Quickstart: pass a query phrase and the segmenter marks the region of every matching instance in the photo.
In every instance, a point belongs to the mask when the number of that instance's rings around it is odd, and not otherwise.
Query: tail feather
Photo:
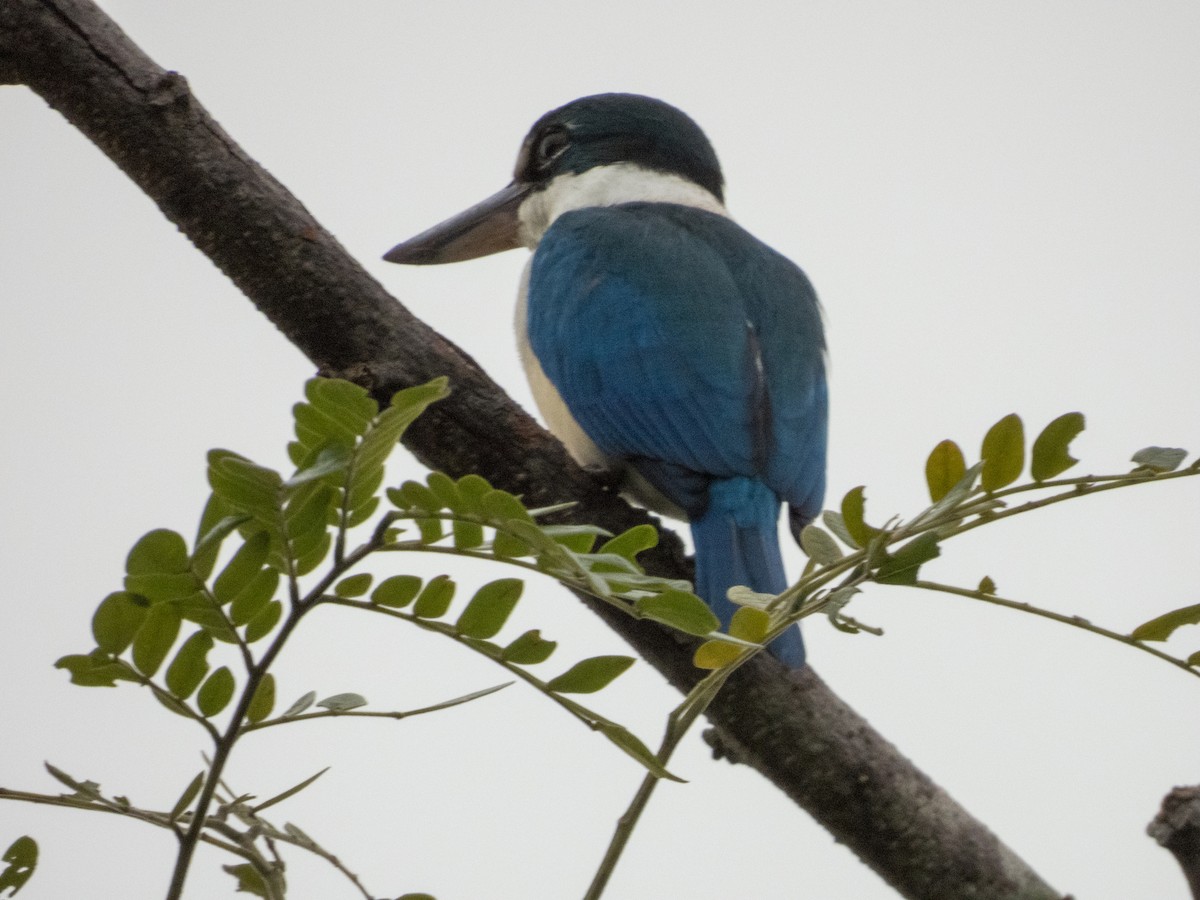
[[[756,592],[780,594],[788,585],[782,562],[778,538],[778,520],[780,501],[770,489],[756,479],[736,478],[714,483],[710,489],[709,503],[704,515],[691,523],[696,552],[696,590],[726,627],[738,607],[726,597],[728,588],[743,584]],[[767,647],[777,659],[792,668],[801,668],[805,661],[805,651],[799,628],[791,628]]]

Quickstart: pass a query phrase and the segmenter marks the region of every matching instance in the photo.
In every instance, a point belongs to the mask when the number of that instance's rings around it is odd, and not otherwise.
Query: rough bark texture
[[[411,429],[405,442],[422,462],[454,475],[475,471],[537,506],[570,499],[579,503],[572,517],[617,531],[648,519],[644,512],[631,508],[572,463],[563,448],[507,397],[464,353],[411,315],[357,264],[284,187],[242,152],[192,95],[183,76],[156,67],[102,12],[86,0],[0,0],[0,83],[25,83],[104,151],[306,356],[325,372],[352,377],[384,397],[400,387],[448,374],[454,393]],[[791,674],[764,653],[739,671],[709,710],[719,743],[732,757],[759,770],[907,898],[1034,900],[1061,896],[832,693],[811,669]],[[592,608],[680,690],[695,681],[689,650],[672,634],[601,607]],[[647,562],[652,572],[675,577],[691,576],[678,539],[668,531]]]
[[[1189,885],[1193,899],[1200,900],[1200,786],[1176,787],[1164,798],[1160,811],[1147,828],[1148,834],[1173,855],[1180,866]]]

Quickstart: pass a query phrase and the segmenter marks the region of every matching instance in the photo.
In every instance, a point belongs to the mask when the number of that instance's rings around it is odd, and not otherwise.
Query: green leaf
[[[1181,448],[1168,448],[1153,446],[1141,449],[1133,455],[1132,461],[1140,467],[1146,468],[1158,472],[1167,472],[1175,470],[1187,456],[1187,451]]]
[[[114,655],[122,653],[131,643],[137,631],[144,622],[147,612],[147,602],[142,598],[128,592],[115,592],[107,596],[98,607],[92,621],[92,631],[98,646],[104,652]]]
[[[938,537],[935,532],[926,532],[912,539],[890,555],[877,571],[876,579],[880,584],[911,585],[916,583],[921,565],[939,556]]]
[[[275,595],[281,575],[276,569],[262,569],[232,600],[229,611],[230,620],[239,627],[248,623],[258,615]]]
[[[459,479],[456,484],[460,505],[460,511],[464,514],[482,514],[482,498],[494,488],[482,477],[474,474],[469,474]]]
[[[186,544],[182,536],[172,530],[158,529],[149,532],[137,541],[126,558],[126,573],[132,575],[155,574],[177,574],[189,571],[189,560]]]
[[[150,608],[142,625],[136,634],[132,643],[132,660],[137,669],[146,676],[152,677],[158,670],[178,636],[181,623],[181,615],[171,604],[160,604]]]
[[[997,592],[997,587],[993,579],[989,576],[984,576],[980,581],[977,588],[978,592],[987,595],[993,595]]]
[[[200,688],[196,700],[198,709],[204,717],[209,718],[218,714],[227,707],[233,696],[235,688],[235,678],[227,667],[223,666],[212,672]]]
[[[958,483],[965,473],[966,469],[964,456],[960,447],[952,440],[942,440],[931,452],[927,460],[925,469],[927,484],[932,502],[938,502]]]
[[[174,805],[168,817],[169,822],[176,822],[188,808],[198,794],[204,783],[206,772],[200,771],[185,789]]]
[[[251,723],[256,723],[266,719],[274,708],[276,697],[275,679],[271,673],[266,673],[261,680],[247,709],[246,718]]]
[[[441,472],[433,471],[427,475],[426,480],[428,487],[438,500],[442,507],[455,512],[459,512],[460,500],[457,484],[448,476]]]
[[[526,632],[513,641],[502,650],[502,658],[507,661],[519,665],[534,665],[545,661],[557,647],[557,642],[542,639],[540,629],[534,629]]]
[[[397,488],[389,488],[386,493],[390,501],[399,509],[432,513],[440,511],[443,507],[441,502],[433,492],[426,486],[415,481],[407,480]]]
[[[346,712],[366,705],[368,701],[362,695],[350,692],[336,694],[319,701],[316,705],[334,712]]]
[[[232,875],[237,881],[236,892],[243,892],[265,898],[269,897],[267,885],[260,874],[248,863],[231,865],[222,865],[223,870]]]
[[[183,600],[197,593],[202,587],[196,576],[190,573],[172,574],[161,573],[125,576],[124,584],[127,591],[144,597],[152,604],[158,604],[168,601],[176,601]]]
[[[430,894],[422,892],[418,892],[414,893],[410,892],[399,896],[396,900],[437,900],[437,898]]]
[[[693,657],[693,665],[700,669],[713,670],[721,668],[739,658],[746,649],[736,644],[721,640],[711,640],[703,643],[696,651]]]
[[[1196,667],[1200,666],[1200,652],[1197,652],[1190,655],[1186,660],[1186,664],[1192,667]]]
[[[597,526],[589,525],[547,525],[541,526],[542,533],[576,553],[588,553],[594,545],[597,537],[609,537],[611,533]]]
[[[520,599],[524,585],[522,580],[515,578],[506,578],[493,581],[481,587],[471,599],[457,620],[455,627],[459,634],[475,639],[484,640],[492,637],[500,631]]]
[[[703,636],[720,630],[720,621],[704,602],[696,595],[688,592],[669,590],[658,594],[638,599],[635,604],[635,608],[642,616],[662,623],[691,635]]]
[[[278,472],[258,465],[232,451],[217,449],[208,452],[208,479],[213,491],[235,511],[249,514],[270,528],[277,528],[282,498],[282,478]]]
[[[842,559],[844,555],[834,538],[818,526],[811,524],[804,527],[800,536],[800,544],[805,553],[816,563],[823,566],[830,566]]]
[[[325,447],[319,451],[314,461],[298,471],[283,484],[285,488],[294,488],[310,482],[318,480],[335,473],[344,471],[350,463],[352,456],[350,449],[344,445],[336,443]]]
[[[316,691],[309,691],[296,700],[282,715],[282,718],[290,718],[300,714],[312,706],[317,696]]]
[[[1025,453],[1023,423],[1015,413],[1007,415],[992,426],[984,437],[981,450],[983,465],[981,476],[981,485],[985,491],[992,492],[1011,484],[1019,477],[1024,466]]]
[[[855,546],[864,547],[875,537],[881,533],[880,529],[867,525],[864,518],[865,514],[865,486],[857,486],[849,491],[843,498],[841,512],[843,526]]]
[[[481,546],[484,542],[484,532],[482,526],[475,522],[462,520],[454,520],[452,525],[454,544],[457,549],[471,549]]]
[[[253,643],[268,635],[277,625],[282,616],[282,605],[278,600],[273,600],[245,626],[244,638],[247,643]]]
[[[1033,479],[1039,482],[1055,477],[1075,465],[1079,461],[1068,453],[1070,442],[1085,428],[1085,416],[1078,412],[1071,412],[1059,416],[1047,425],[1034,441],[1031,454],[1031,474]]]
[[[607,655],[588,658],[577,663],[565,672],[554,678],[546,685],[549,690],[559,693],[591,693],[601,690],[630,667],[634,661],[633,657],[614,655]]]
[[[1165,641],[1179,628],[1185,625],[1200,624],[1200,603],[1174,610],[1142,624],[1133,630],[1131,636],[1134,640],[1145,641]]]
[[[640,763],[653,774],[658,777],[681,783],[686,783],[684,779],[679,778],[667,770],[649,748],[632,733],[619,724],[608,721],[601,721],[597,727],[602,734],[617,746]]]
[[[92,687],[98,686],[115,687],[118,680],[137,681],[136,677],[127,666],[98,650],[88,655],[75,654],[64,656],[56,661],[55,668],[66,670],[70,674],[72,685]]]
[[[26,835],[17,838],[5,851],[0,859],[8,865],[0,873],[0,895],[11,888],[10,897],[15,896],[25,885],[33,875],[38,861],[38,845],[32,837]]]
[[[213,638],[207,632],[201,631],[193,634],[185,641],[167,670],[165,679],[168,690],[180,700],[184,700],[195,691],[209,671],[207,656],[214,644]]]
[[[364,595],[370,588],[374,577],[369,573],[359,573],[342,579],[334,586],[334,594],[339,597],[346,598],[352,598]]]
[[[248,520],[244,513],[238,513],[216,493],[210,495],[203,511],[197,532],[192,558],[192,569],[200,579],[207,579],[211,574],[216,562],[222,542],[240,525]]]
[[[858,548],[858,546],[846,527],[844,519],[841,513],[833,510],[824,510],[822,514],[822,520],[826,528],[845,544],[850,547]]]
[[[770,615],[765,611],[754,607],[744,606],[736,610],[731,620],[728,632],[730,636],[753,643],[762,643],[770,629],[771,625]]]
[[[376,587],[371,596],[371,601],[377,605],[390,608],[405,608],[414,600],[421,589],[422,581],[419,577],[412,575],[397,575],[386,578]]]
[[[447,575],[439,575],[430,580],[424,587],[416,599],[413,614],[421,618],[439,618],[445,614],[449,607],[455,593],[456,585]]]
[[[658,543],[658,532],[654,527],[648,524],[639,524],[610,539],[599,548],[598,554],[613,554],[623,557],[630,562],[636,564],[638,554],[655,547]]]
[[[332,537],[327,533],[316,535],[314,541],[302,551],[297,547],[295,565],[296,575],[304,575],[314,570],[326,558],[332,545]]]
[[[266,563],[270,548],[270,536],[265,530],[258,530],[246,540],[217,577],[213,585],[213,594],[221,605],[229,603],[255,579]]]

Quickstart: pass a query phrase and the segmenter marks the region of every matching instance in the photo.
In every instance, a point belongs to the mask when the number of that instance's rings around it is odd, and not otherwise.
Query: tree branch
[[[422,462],[456,476],[475,471],[536,506],[576,500],[572,518],[619,531],[647,519],[575,466],[563,449],[459,349],[416,319],[362,269],[287,190],[241,150],[195,99],[183,77],[155,66],[100,10],[86,0],[0,0],[0,82],[26,83],[103,150],[308,358],[325,372],[359,380],[384,400],[401,387],[448,374],[454,393],[411,428],[405,442]],[[791,674],[764,653],[737,672],[708,712],[725,751],[764,774],[906,897],[1047,900],[1061,896],[834,695],[811,669]],[[687,646],[661,628],[588,604],[680,690],[698,680]],[[659,576],[691,577],[678,537],[666,530],[661,544],[645,562]]]
[[[1160,810],[1147,829],[1147,833],[1161,846],[1172,854],[1180,866],[1187,881],[1194,900],[1200,900],[1200,786],[1175,787],[1164,798]]]

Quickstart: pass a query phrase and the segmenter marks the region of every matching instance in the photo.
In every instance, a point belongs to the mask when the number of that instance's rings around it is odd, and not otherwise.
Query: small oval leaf
[[[416,599],[413,612],[418,618],[439,618],[446,613],[454,596],[456,585],[447,575],[439,575],[430,580],[422,590]]]
[[[249,722],[256,723],[266,719],[274,708],[276,695],[274,675],[267,673],[260,682],[247,709],[246,717]]]
[[[804,527],[800,536],[800,544],[805,553],[816,563],[823,566],[833,565],[843,558],[843,553],[837,543],[831,535],[816,525],[811,524]]]
[[[1085,419],[1082,413],[1070,412],[1058,417],[1048,424],[1034,441],[1031,453],[1031,475],[1034,480],[1039,482],[1055,477],[1075,465],[1079,461],[1068,453],[1070,442],[1085,428]]]
[[[932,502],[936,503],[944,497],[962,478],[966,470],[965,460],[961,449],[953,440],[942,440],[931,452],[927,460],[925,472],[928,488]]]
[[[579,662],[547,684],[549,690],[559,693],[592,693],[604,688],[633,664],[634,659],[627,656],[610,655],[588,658]]]
[[[352,598],[362,596],[369,590],[374,577],[369,573],[359,573],[342,579],[334,586],[334,592],[336,596],[344,598]]]
[[[1200,603],[1174,610],[1142,624],[1133,630],[1130,636],[1135,640],[1144,641],[1165,641],[1179,628],[1185,625],[1200,624]]]
[[[320,701],[315,705],[336,712],[343,712],[367,705],[367,699],[360,694],[349,692],[332,695]]]
[[[138,670],[147,676],[153,676],[158,670],[177,638],[181,622],[181,617],[177,610],[169,604],[160,604],[150,608],[144,621],[134,638],[132,645],[132,659]]]
[[[312,706],[317,696],[316,691],[309,691],[296,700],[282,715],[282,718],[289,718],[300,714]]]
[[[707,670],[714,670],[722,667],[738,659],[745,649],[735,644],[725,641],[712,640],[704,642],[696,651],[693,658],[693,663],[696,667]]]
[[[1169,448],[1153,446],[1141,449],[1132,456],[1132,461],[1140,467],[1147,468],[1157,472],[1167,472],[1175,470],[1187,456],[1187,451],[1181,448]]]
[[[857,486],[849,491],[843,498],[841,512],[843,526],[855,545],[861,547],[866,547],[874,537],[881,533],[880,529],[867,525],[865,521],[865,486]]]
[[[138,596],[127,592],[116,592],[108,595],[100,604],[92,620],[92,631],[99,648],[105,652],[114,655],[122,653],[130,644],[146,617],[148,607],[146,601]]]
[[[489,639],[499,632],[507,620],[521,596],[524,585],[522,580],[515,578],[503,578],[486,584],[479,589],[458,618],[455,627],[461,635],[482,640]]]
[[[397,575],[386,578],[376,587],[371,596],[371,601],[378,605],[390,608],[404,608],[411,604],[420,591],[423,583],[419,577],[412,575]]]
[[[275,600],[266,605],[261,612],[250,621],[245,628],[244,637],[247,643],[254,643],[269,634],[277,625],[282,615],[283,606],[279,601]]]
[[[203,680],[209,669],[207,655],[214,645],[213,638],[207,632],[199,631],[190,636],[184,643],[167,670],[165,679],[168,690],[180,700],[184,700],[194,692]]]
[[[213,672],[201,686],[197,695],[197,706],[202,715],[207,718],[219,714],[229,703],[232,698],[235,687],[235,680],[228,667],[222,666]]]
[[[502,650],[502,658],[509,662],[520,665],[534,665],[545,661],[557,647],[557,642],[542,639],[540,630],[534,629],[523,634]]]
[[[137,541],[126,558],[126,573],[132,575],[155,574],[179,574],[189,571],[189,560],[186,543],[183,537],[176,532],[166,529],[157,529],[149,532]]]
[[[668,590],[661,593],[638,599],[635,605],[637,610],[642,616],[662,623],[691,635],[704,636],[720,629],[720,621],[699,596],[684,591]]]
[[[1025,453],[1023,422],[1015,413],[1007,415],[992,426],[984,437],[981,450],[983,465],[981,476],[981,485],[985,491],[990,492],[1000,489],[1017,480],[1023,470]]]

